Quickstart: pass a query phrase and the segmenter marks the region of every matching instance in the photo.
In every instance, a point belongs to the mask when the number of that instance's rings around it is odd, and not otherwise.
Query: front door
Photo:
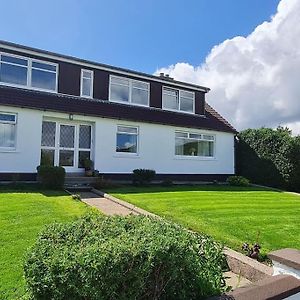
[[[75,167],[76,158],[75,157],[75,139],[76,129],[75,125],[61,124],[59,124],[59,134],[58,155],[58,165],[61,166],[65,168],[67,172],[72,171]]]
[[[84,160],[92,157],[91,153],[92,147],[92,126],[88,124],[60,122],[49,120],[45,120],[44,119],[42,129],[41,158],[41,164],[47,164],[61,166],[65,168],[67,172],[82,172],[84,167]]]

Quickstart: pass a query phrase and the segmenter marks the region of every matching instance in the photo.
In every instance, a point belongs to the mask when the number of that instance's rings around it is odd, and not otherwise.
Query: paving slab
[[[82,201],[88,205],[89,205],[98,209],[102,212],[107,215],[119,215],[124,216],[132,214],[137,215],[138,213],[132,210],[114,202],[108,199],[95,194],[91,192],[80,192],[79,194],[81,198]]]

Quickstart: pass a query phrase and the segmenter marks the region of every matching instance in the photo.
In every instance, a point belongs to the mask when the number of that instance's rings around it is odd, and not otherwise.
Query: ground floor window
[[[123,126],[117,126],[116,148],[116,152],[121,153],[128,153],[137,154],[138,152],[138,129],[137,127]]]
[[[185,132],[175,132],[175,155],[180,156],[187,156],[210,157],[214,157],[215,145],[215,137],[212,135],[200,134]]]
[[[0,148],[9,149],[14,149],[16,145],[16,133],[17,115],[15,114],[4,113],[0,112]]]

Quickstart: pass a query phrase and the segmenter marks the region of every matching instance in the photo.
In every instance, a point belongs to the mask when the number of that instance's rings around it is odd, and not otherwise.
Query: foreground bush
[[[133,172],[133,183],[135,184],[142,185],[149,184],[154,178],[156,174],[155,170],[147,169],[134,169]]]
[[[242,176],[231,176],[227,178],[227,183],[232,186],[249,186],[250,183],[248,179]]]
[[[63,167],[55,166],[50,166],[42,165],[37,167],[38,175],[38,179],[44,188],[55,189],[62,189],[65,181],[65,170]]]
[[[88,215],[72,223],[66,224],[54,224],[47,227],[40,235],[36,243],[30,250],[27,255],[24,267],[28,288],[34,298],[39,299],[202,299],[221,292],[223,281],[221,266],[223,262],[222,248],[209,237],[189,232],[179,226],[156,219],[140,216],[118,217],[106,217],[98,215]]]

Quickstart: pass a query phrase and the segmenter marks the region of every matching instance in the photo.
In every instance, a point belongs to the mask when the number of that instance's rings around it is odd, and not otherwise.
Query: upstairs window
[[[149,106],[149,83],[144,82],[126,78],[122,77],[110,76],[110,101],[138,105],[145,106]]]
[[[86,70],[82,69],[81,72],[81,96],[84,97],[92,98],[93,96],[93,71],[89,70]]]
[[[122,126],[117,126],[117,133],[116,148],[116,152],[119,153],[126,153],[137,154],[138,152],[138,128],[136,127]]]
[[[0,54],[0,82],[5,84],[12,85],[21,86],[29,88],[39,89],[49,91],[57,91],[57,64],[51,63],[46,62],[28,58],[5,54]]]
[[[16,128],[17,118],[16,114],[14,114],[4,113],[0,112],[0,149],[14,149],[16,145]]]
[[[180,156],[188,156],[209,157],[214,157],[215,139],[214,135],[199,134],[186,132],[175,132],[175,155]]]
[[[196,93],[183,90],[173,89],[174,88],[163,87],[162,101],[163,103],[163,109],[169,110],[186,112],[190,113],[194,113],[195,94]]]

